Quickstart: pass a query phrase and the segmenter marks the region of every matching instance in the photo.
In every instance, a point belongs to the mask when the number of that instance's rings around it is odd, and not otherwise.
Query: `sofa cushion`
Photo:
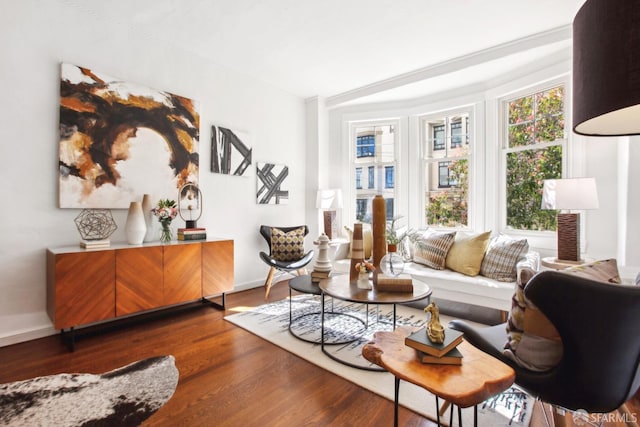
[[[446,257],[455,239],[456,231],[452,232],[431,232],[420,238],[415,245],[414,262],[416,262],[437,270],[441,270],[445,268]]]
[[[508,338],[503,353],[521,366],[534,371],[547,371],[558,364],[562,356],[562,345],[560,337],[555,327],[539,309],[525,297],[524,292],[526,285],[536,272],[525,268],[521,271],[512,302],[512,308],[508,318],[507,329]],[[561,272],[607,283],[620,283],[616,259],[608,259],[563,270]]]
[[[514,239],[502,234],[492,239],[482,262],[480,272],[484,276],[500,281],[507,281],[511,282],[516,280],[517,276],[516,264],[520,259],[528,250],[528,243],[526,239]]]
[[[454,242],[447,255],[445,264],[448,269],[470,276],[475,276],[479,274],[486,249],[488,245],[491,233],[491,231],[475,235],[465,235],[461,233],[457,234]]]
[[[301,259],[304,255],[304,245],[305,227],[299,227],[293,230],[287,232],[275,227],[271,227],[271,256],[278,261],[295,261]]]
[[[363,235],[363,239],[364,253],[365,259],[369,259],[372,255],[373,237],[371,225],[363,223],[362,225]],[[351,243],[353,240],[353,229],[346,226],[344,228],[348,236],[350,244],[348,256],[349,260],[352,256],[351,249]]]

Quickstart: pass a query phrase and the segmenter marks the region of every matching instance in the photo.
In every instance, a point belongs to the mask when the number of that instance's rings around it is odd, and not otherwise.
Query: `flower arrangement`
[[[355,267],[357,271],[361,274],[365,274],[370,272],[375,271],[375,266],[372,264],[368,262],[363,260],[363,261],[356,264]]]
[[[170,226],[173,219],[177,216],[178,212],[176,203],[174,200],[166,199],[160,199],[157,204],[157,206],[151,209],[152,214],[157,217],[162,227],[162,231],[160,239],[161,242],[168,242],[172,240],[172,232]]]

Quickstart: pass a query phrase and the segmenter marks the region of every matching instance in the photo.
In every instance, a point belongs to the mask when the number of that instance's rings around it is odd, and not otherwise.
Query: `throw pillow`
[[[526,285],[536,272],[528,268],[524,268],[520,271],[520,275],[512,302],[512,306],[507,325],[508,338],[503,353],[521,366],[537,371],[544,371],[555,367],[562,356],[562,344],[558,332],[546,316],[532,303],[525,297],[524,292]],[[562,270],[562,273],[570,274],[611,284],[621,283],[616,260],[611,258]]]
[[[620,284],[622,282],[619,273],[616,259],[607,259],[605,260],[600,260],[590,263],[567,268],[561,271],[564,273],[572,274],[577,276],[610,283]]]
[[[449,251],[454,242],[455,238],[456,232],[432,232],[420,238],[416,243],[414,257],[414,262],[422,264],[437,270],[441,270],[445,268],[446,258]]]
[[[287,232],[275,227],[271,227],[271,256],[278,261],[293,261],[301,259],[304,255],[304,245],[305,227],[300,227]]]
[[[470,276],[475,276],[479,274],[486,249],[488,245],[491,233],[490,231],[478,235],[466,236],[458,234],[446,257],[446,268]]]
[[[363,237],[364,253],[365,259],[369,259],[372,255],[373,237],[371,226],[370,224],[362,224],[363,232]],[[345,225],[345,229],[349,238],[350,245],[348,257],[351,258],[352,254],[351,253],[351,243],[353,239],[353,230]]]
[[[482,262],[480,272],[484,276],[496,280],[509,282],[516,281],[517,275],[516,265],[520,258],[527,252],[529,247],[526,239],[522,239],[516,240],[502,234],[490,242],[489,248]]]
[[[530,279],[536,274],[535,270],[525,267],[520,270],[512,302],[512,307],[509,314],[506,328],[507,332],[507,339],[503,351],[504,355],[521,366],[533,371],[546,371],[557,365],[562,357],[562,344],[559,334],[554,326],[541,311],[525,297],[524,290]]]

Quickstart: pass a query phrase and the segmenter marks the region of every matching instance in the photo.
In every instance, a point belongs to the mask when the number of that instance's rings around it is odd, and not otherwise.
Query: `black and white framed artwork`
[[[238,176],[247,176],[252,162],[252,148],[250,142],[250,138],[248,134],[240,131],[236,131],[226,128],[218,126],[212,126],[211,149],[211,172],[216,173]]]
[[[286,188],[286,183],[289,171],[287,165],[282,165],[267,163],[262,163],[258,162],[256,167],[257,195],[257,204],[288,204],[289,192]]]

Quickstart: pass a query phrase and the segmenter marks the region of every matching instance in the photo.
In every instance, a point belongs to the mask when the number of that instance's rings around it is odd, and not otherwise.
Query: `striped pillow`
[[[480,274],[488,278],[500,281],[509,282],[516,281],[517,275],[516,265],[519,260],[528,250],[529,246],[526,239],[516,240],[504,235],[501,235],[492,241],[482,263],[481,267]]]
[[[432,232],[420,238],[415,245],[414,262],[426,265],[426,266],[437,270],[441,270],[445,268],[446,258],[449,251],[455,240],[456,231],[452,232]]]
[[[285,232],[279,228],[271,227],[271,256],[278,261],[296,261],[301,259],[304,255],[304,245],[305,227],[300,227],[288,232]]]

